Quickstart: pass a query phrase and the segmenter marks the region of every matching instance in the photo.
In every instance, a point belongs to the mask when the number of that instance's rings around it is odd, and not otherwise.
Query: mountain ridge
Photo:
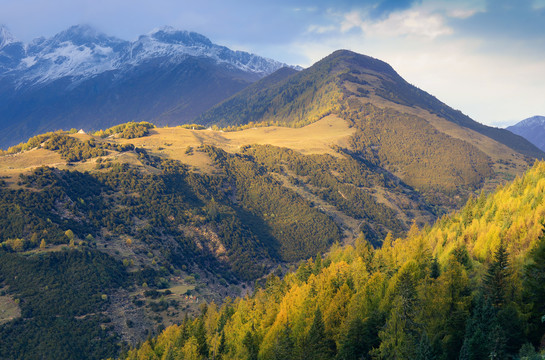
[[[248,71],[259,74],[268,74],[285,65],[277,61],[260,57],[243,51],[233,51],[225,47],[213,44],[211,40],[203,35],[193,32],[179,30],[166,26],[157,28],[133,41],[126,41],[100,32],[90,25],[75,25],[49,38],[38,38],[27,44],[18,41],[3,26],[4,41],[5,45],[0,48],[10,44],[20,44],[25,51],[18,65],[10,68],[7,72],[24,72],[32,69],[36,74],[29,75],[21,74],[10,74],[24,81],[48,82],[64,76],[86,76],[119,69],[128,65],[135,65],[156,58],[168,57],[175,62],[179,57],[188,56],[202,56],[212,58],[218,62],[225,62],[241,70]],[[79,69],[73,65],[84,65],[90,63],[87,68]],[[54,67],[61,68],[56,71],[43,71]],[[62,65],[71,60],[65,67],[55,65]],[[37,73],[46,73],[41,78]]]
[[[493,187],[496,180],[508,173],[513,176],[526,169],[532,158],[543,158],[545,154],[526,140],[503,129],[492,128],[476,122],[460,112],[449,107],[431,95],[406,82],[389,64],[374,58],[345,50],[338,50],[305,70],[268,82],[266,77],[220,103],[198,117],[196,121],[206,126],[215,124],[229,131],[258,126],[278,125],[292,127],[305,126],[330,114],[338,116],[357,129],[346,151],[370,163],[390,171],[415,188],[428,193],[429,198],[443,204],[454,199],[448,193],[458,186],[469,191],[483,187]],[[453,181],[460,173],[465,173],[458,181]],[[510,170],[505,171],[503,163],[509,164]]]
[[[338,82],[354,80],[361,72],[370,71],[382,78],[379,83],[373,84],[373,91],[379,97],[395,103],[412,107],[418,106],[459,125],[469,128],[493,139],[499,141],[521,153],[535,157],[543,157],[544,153],[538,150],[531,144],[503,129],[491,127],[476,122],[460,111],[451,108],[440,101],[432,95],[408,83],[387,63],[369,56],[358,54],[349,50],[337,50],[310,67],[297,74],[293,74],[294,78],[286,78],[273,89],[261,89],[259,95],[248,90],[225,100],[198,117],[197,121],[208,125],[219,122],[222,126],[241,125],[250,121],[259,122],[259,116],[254,114],[265,114],[262,121],[276,121],[288,125],[295,120],[287,118],[295,114],[288,111],[288,115],[284,114],[279,108],[274,109],[274,114],[267,114],[267,103],[263,110],[260,104],[254,105],[256,99],[261,100],[264,95],[271,106],[285,106],[292,101],[282,98],[284,89],[289,88],[289,81],[295,82],[307,78],[313,78],[309,81]],[[247,120],[244,114],[235,116],[233,110],[236,106],[234,102],[244,103],[248,101],[245,97],[250,92],[250,103],[246,106],[259,108],[259,111],[246,111],[253,117]],[[364,79],[360,87],[363,91],[371,85]],[[357,68],[355,76],[349,73],[351,66]],[[301,97],[303,93],[297,93],[295,97]],[[273,103],[280,98],[281,104]],[[343,79],[343,70],[348,72]],[[396,93],[395,98],[389,95]]]
[[[544,151],[545,151],[545,117],[537,115],[523,120],[514,125],[507,127],[506,129],[517,135],[522,136],[537,147]]]

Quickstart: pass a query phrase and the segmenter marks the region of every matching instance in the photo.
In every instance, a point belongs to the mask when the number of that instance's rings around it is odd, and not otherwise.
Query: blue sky
[[[287,63],[308,66],[337,49],[344,48],[375,57],[388,62],[408,81],[476,120],[489,125],[504,126],[534,115],[545,115],[545,0],[335,0],[282,0],[270,1],[248,0],[235,1],[215,0],[186,1],[182,0],[0,0],[0,23],[5,24],[17,38],[27,41],[39,36],[50,36],[75,24],[89,24],[110,35],[129,40],[163,25],[199,32],[219,44],[273,58]]]

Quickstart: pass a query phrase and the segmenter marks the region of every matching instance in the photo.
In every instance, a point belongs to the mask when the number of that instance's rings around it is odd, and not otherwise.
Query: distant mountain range
[[[519,135],[523,137],[536,146],[545,152],[545,116],[534,116],[521,121],[514,125],[507,127],[507,129],[515,134]]]
[[[257,80],[287,65],[246,52],[233,50],[214,44],[205,36],[192,32],[180,31],[170,27],[163,27],[141,36],[135,41],[127,41],[105,35],[88,26],[78,25],[70,28],[50,38],[38,38],[27,44],[17,40],[5,27],[0,26],[0,131],[0,146],[5,147],[27,139],[31,135],[60,128],[75,127],[89,129],[105,128],[126,121],[152,121],[157,124],[178,124],[190,121],[205,110]]]

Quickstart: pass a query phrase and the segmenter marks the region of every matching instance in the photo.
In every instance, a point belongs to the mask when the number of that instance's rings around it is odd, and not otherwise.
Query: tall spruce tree
[[[259,338],[255,331],[254,327],[252,325],[252,329],[247,332],[244,337],[242,342],[248,353],[247,360],[257,360],[258,358],[260,343]]]
[[[304,349],[304,359],[310,359],[321,360],[332,359],[335,355],[336,350],[335,347],[335,342],[327,337],[323,320],[322,313],[318,307],[315,312],[313,322],[307,334]]]
[[[495,322],[496,312],[489,300],[480,295],[476,298],[476,304],[474,305],[472,317],[467,321],[464,341],[460,353],[459,360],[483,360],[488,359],[491,349],[490,339],[489,338]]]
[[[278,335],[275,342],[273,346],[273,360],[288,360],[294,358],[294,343],[292,334],[291,329],[288,323],[286,323]]]
[[[524,285],[524,294],[526,301],[530,306],[530,317],[529,321],[531,329],[530,328],[531,340],[535,345],[539,345],[541,341],[545,341],[545,229],[541,235],[536,245],[530,254],[530,260],[524,270],[523,287]]]
[[[206,329],[205,329],[203,320],[199,319],[198,319],[196,328],[194,334],[195,337],[197,341],[198,347],[197,347],[199,354],[206,358],[209,354],[209,346],[207,342],[206,333]]]
[[[483,282],[485,293],[494,307],[501,308],[506,303],[509,283],[509,278],[511,270],[507,251],[502,239],[498,248],[494,255],[494,259],[490,264],[487,272],[484,277]]]

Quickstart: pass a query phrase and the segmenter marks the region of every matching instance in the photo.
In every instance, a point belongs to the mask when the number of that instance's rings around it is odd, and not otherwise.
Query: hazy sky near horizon
[[[233,1],[217,0],[186,1],[180,0],[0,0],[0,24],[6,25],[17,39],[27,42],[39,36],[49,37],[75,24],[88,24],[107,34],[128,40],[133,40],[157,27],[168,25],[184,30],[196,31],[208,37],[214,42],[234,49],[247,51],[288,63],[308,66],[338,49],[348,49],[386,61],[406,80],[482,123],[497,126],[506,126],[534,115],[545,115],[545,0],[335,0],[278,0],[274,1],[248,0]]]

